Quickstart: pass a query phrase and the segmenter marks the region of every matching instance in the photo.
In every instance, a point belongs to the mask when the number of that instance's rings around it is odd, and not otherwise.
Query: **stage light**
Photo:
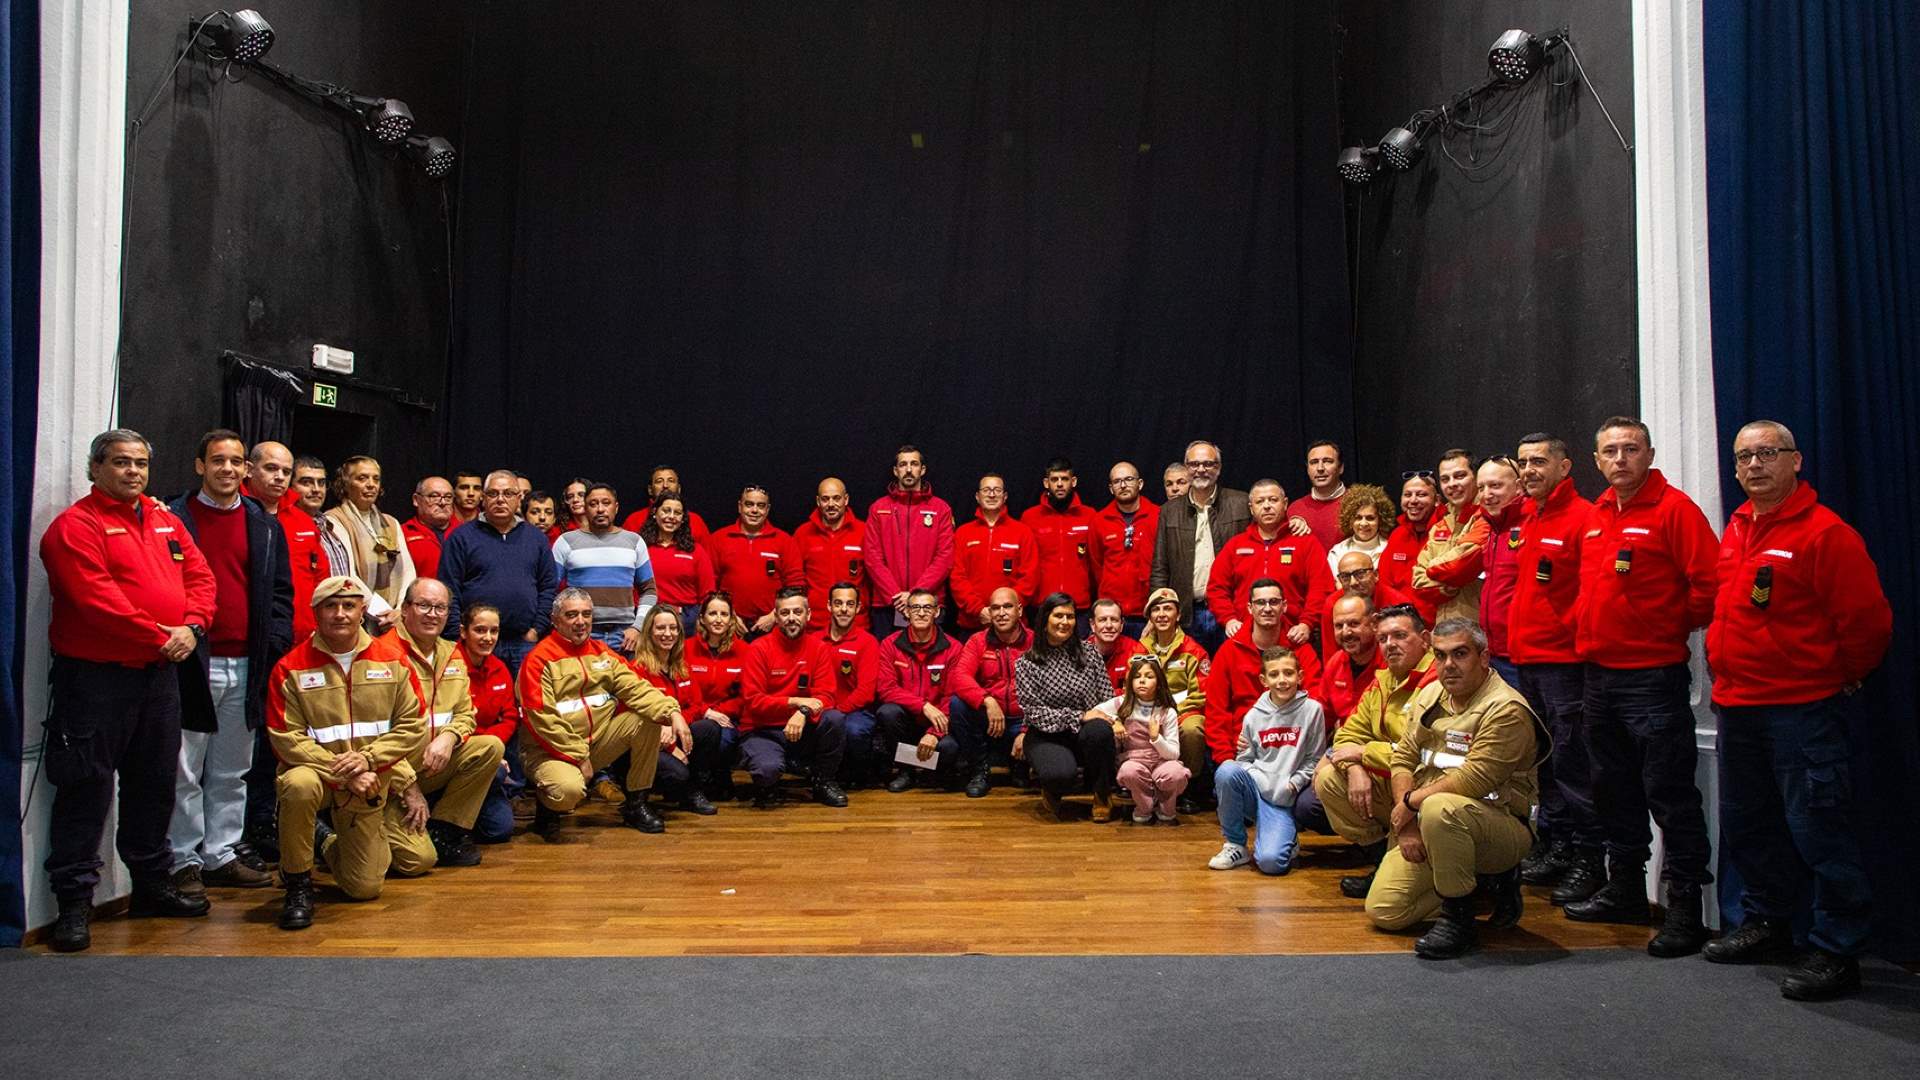
[[[1488,60],[1490,71],[1496,79],[1511,84],[1524,83],[1539,69],[1544,60],[1546,49],[1541,41],[1525,30],[1513,29],[1501,34],[1489,51]]]
[[[233,13],[220,12],[209,17],[205,24],[205,30],[211,38],[207,53],[215,58],[238,63],[251,63],[258,60],[268,52],[274,40],[274,33],[269,23],[254,9],[243,9]]]
[[[455,162],[456,154],[453,145],[445,138],[438,136],[423,136],[413,135],[406,139],[408,154],[429,177],[440,178],[449,174]]]
[[[405,141],[411,133],[415,123],[414,115],[404,102],[397,99],[375,99],[364,106],[363,112],[368,130],[378,141],[390,145],[397,145]]]
[[[1422,152],[1421,139],[1406,127],[1395,127],[1382,138],[1377,148],[1380,157],[1388,167],[1396,171],[1407,171],[1418,160]]]
[[[1364,184],[1370,181],[1378,168],[1377,150],[1355,146],[1344,148],[1339,157],[1338,170],[1343,179],[1350,184]]]

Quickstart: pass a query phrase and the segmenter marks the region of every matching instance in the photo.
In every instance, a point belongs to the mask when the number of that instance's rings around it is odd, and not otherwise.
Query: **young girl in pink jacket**
[[[1088,720],[1103,719],[1115,725],[1119,748],[1118,783],[1131,793],[1134,805],[1133,820],[1136,824],[1150,824],[1155,818],[1168,824],[1178,824],[1173,805],[1190,780],[1190,772],[1179,760],[1179,728],[1175,707],[1159,661],[1151,652],[1134,657],[1129,664],[1122,694],[1099,705],[1085,714]]]

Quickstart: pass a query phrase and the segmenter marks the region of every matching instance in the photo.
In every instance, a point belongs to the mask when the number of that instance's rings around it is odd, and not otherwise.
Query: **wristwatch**
[[[815,718],[816,713],[811,706],[801,705],[797,709],[802,715],[809,719]]]
[[[1403,794],[1401,802],[1409,812],[1418,813],[1417,809],[1410,803],[1410,797],[1412,792],[1411,789]]]
[[[207,634],[205,627],[196,622],[189,622],[186,625],[194,635],[197,641],[204,641]]]

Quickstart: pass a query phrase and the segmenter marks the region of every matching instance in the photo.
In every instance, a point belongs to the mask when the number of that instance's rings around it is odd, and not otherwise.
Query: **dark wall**
[[[220,354],[227,349],[305,367],[313,343],[322,341],[357,352],[357,378],[398,387],[432,405],[443,395],[448,307],[447,260],[440,187],[404,160],[394,161],[336,115],[288,94],[255,74],[231,83],[192,57],[166,85],[131,154],[125,324],[119,395],[122,420],[157,443],[153,491],[171,495],[193,482],[192,449],[199,435],[222,420]],[[337,0],[325,3],[261,3],[277,34],[268,59],[293,72],[410,103],[421,131],[460,140],[461,5],[454,0]],[[410,478],[437,465],[437,413],[374,393],[343,389],[340,412],[363,414],[371,422],[371,450],[384,458],[391,505],[403,505]],[[133,0],[129,49],[129,120],[147,100],[184,42],[188,22],[208,8],[178,0]],[[353,418],[301,414],[294,433],[319,443],[324,422],[353,423]]]
[[[636,500],[651,462],[678,463],[696,509],[726,520],[741,482],[769,486],[780,523],[800,520],[820,475],[843,472],[860,507],[881,492],[893,448],[907,439],[926,448],[938,489],[967,514],[978,470],[1007,469],[1018,506],[1033,502],[1046,458],[1065,451],[1081,465],[1083,493],[1104,504],[1107,464],[1127,455],[1153,476],[1198,435],[1222,441],[1230,483],[1273,471],[1297,481],[1307,438],[1350,433],[1340,192],[1328,163],[1336,147],[1330,3],[872,2],[548,4],[533,35],[518,3],[477,3],[466,160],[461,175],[463,283],[449,435],[455,456],[479,464],[514,463],[547,487],[576,472],[600,472]]]
[[[1558,432],[1574,444],[1582,488],[1596,494],[1601,480],[1581,450],[1598,421],[1613,412],[1637,413],[1636,279],[1632,159],[1621,147],[1593,99],[1579,84],[1549,86],[1576,73],[1563,59],[1513,98],[1497,93],[1471,122],[1485,124],[1503,114],[1506,137],[1451,137],[1446,144],[1471,176],[1447,160],[1434,139],[1410,173],[1383,173],[1363,192],[1349,192],[1349,227],[1357,230],[1356,428],[1363,473],[1378,477],[1433,464],[1439,451],[1458,444],[1480,454],[1513,451],[1518,437],[1539,428]],[[1343,144],[1372,144],[1415,112],[1487,79],[1486,50],[1506,28],[1523,28],[1543,37],[1571,20],[1580,60],[1630,142],[1633,105],[1630,0],[1450,0],[1446,3],[1345,0],[1338,6]]]

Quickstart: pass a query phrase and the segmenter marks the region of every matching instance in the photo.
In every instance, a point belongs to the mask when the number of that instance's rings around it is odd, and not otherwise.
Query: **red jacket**
[[[977,511],[975,519],[956,530],[951,585],[959,626],[975,630],[983,626],[978,614],[994,590],[1007,586],[1018,592],[1023,608],[1039,600],[1039,554],[1037,541],[1031,529],[1004,511],[996,524],[989,525]]]
[[[1266,689],[1261,678],[1260,650],[1252,641],[1252,626],[1249,622],[1223,644],[1214,656],[1205,687],[1205,733],[1210,754],[1217,765],[1235,757],[1235,742],[1245,713]],[[1288,645],[1300,662],[1301,688],[1316,698],[1322,683],[1322,672],[1317,653],[1308,645]],[[1320,565],[1326,565],[1323,552]]]
[[[793,532],[793,542],[800,558],[810,606],[810,630],[823,631],[829,623],[828,603],[830,588],[838,582],[849,581],[858,588],[864,610],[868,590],[864,560],[865,525],[850,512],[843,516],[841,527],[831,531],[826,528],[817,510]]]
[[[707,542],[711,534],[708,526],[700,514],[688,508],[686,512],[686,529],[696,544],[702,545]],[[649,519],[651,511],[651,506],[643,506],[627,516],[621,526],[626,530],[638,534],[642,525]]]
[[[1134,514],[1131,533],[1116,504],[1111,502],[1098,513],[1102,558],[1098,573],[1101,595],[1119,602],[1126,616],[1143,616],[1149,586],[1160,507],[1142,497]]]
[[[832,640],[824,630],[814,635],[828,651],[833,661],[832,682],[837,709],[847,712],[871,708],[876,702],[879,661],[879,646],[872,634],[856,623],[845,637],[838,641]]]
[[[685,677],[677,680],[653,671],[640,663],[629,664],[639,676],[676,702],[680,708],[683,717],[690,723],[703,718],[705,707],[697,682],[690,671]]]
[[[1518,555],[1521,544],[1521,529],[1525,514],[1524,501],[1517,499],[1489,517],[1490,535],[1482,554],[1484,578],[1479,600],[1479,623],[1488,637],[1490,653],[1511,660],[1509,636],[1510,611],[1515,592],[1520,565]]]
[[[805,582],[799,554],[790,535],[770,523],[763,524],[757,536],[749,538],[737,522],[711,535],[706,544],[714,564],[718,587],[730,593],[735,615],[749,624],[773,610],[776,594],[783,586],[802,586]]]
[[[1345,589],[1337,589],[1326,598],[1320,620],[1319,646],[1327,650],[1329,656],[1341,651],[1335,637],[1333,623],[1333,609],[1346,595]],[[1398,591],[1377,578],[1373,598],[1374,611],[1402,604],[1413,603],[1418,611],[1419,605],[1411,595]]]
[[[1279,535],[1271,541],[1263,539],[1255,523],[1239,536],[1230,540],[1216,556],[1209,575],[1206,603],[1222,627],[1231,619],[1249,621],[1248,596],[1252,582],[1268,576],[1281,582],[1287,605],[1286,624],[1314,627],[1334,586],[1325,548],[1312,536],[1295,537],[1282,525]]]
[[[736,639],[726,653],[717,655],[710,650],[704,639],[697,636],[686,640],[685,655],[689,671],[696,684],[705,708],[721,713],[740,723],[744,710],[743,687],[745,663],[748,647]]]
[[[1708,623],[1714,611],[1719,543],[1704,515],[1688,496],[1666,482],[1659,469],[1652,469],[1644,486],[1624,508],[1611,488],[1597,499],[1582,541],[1580,595],[1576,611],[1576,646],[1583,660],[1618,669],[1643,669],[1685,663],[1689,657],[1688,634]]]
[[[216,603],[216,583],[212,572],[185,524],[160,501],[144,495],[138,499],[140,510],[109,497],[97,487],[56,517],[42,538],[40,550],[52,593],[50,636],[52,651],[61,656],[94,662],[144,666],[161,662],[160,650],[170,635],[159,627],[196,623],[211,631]]]
[[[445,534],[437,534],[415,516],[402,523],[401,529],[418,577],[438,578],[438,570]]]
[[[1039,556],[1038,595],[1043,597],[1057,591],[1071,596],[1078,609],[1087,609],[1097,597],[1098,575],[1103,556],[1098,516],[1074,495],[1066,511],[1055,511],[1046,498],[1023,514],[1021,520],[1034,534]]]
[[[933,638],[924,644],[913,643],[906,628],[879,642],[877,687],[880,701],[902,707],[913,720],[921,719],[921,711],[926,704],[932,704],[944,713],[952,693],[948,680],[950,672],[960,656],[962,645],[935,626]]]
[[[505,743],[512,739],[518,728],[520,713],[511,672],[496,655],[489,655],[484,665],[476,665],[461,644],[455,649],[469,675],[469,693],[475,709],[475,735],[491,735]]]
[[[1324,704],[1333,721],[1333,728],[1337,729],[1354,710],[1361,696],[1373,684],[1376,673],[1386,667],[1383,653],[1376,645],[1370,661],[1360,673],[1355,673],[1352,658],[1342,649],[1331,649],[1323,671],[1317,693],[1311,695]]]
[[[784,727],[794,711],[785,700],[791,697],[811,697],[821,700],[825,709],[836,708],[837,700],[833,692],[836,680],[834,659],[816,637],[804,634],[790,640],[784,632],[776,631],[756,640],[746,648],[742,686],[745,707],[739,723],[742,731]],[[817,713],[807,723],[818,723]]]
[[[1132,658],[1147,651],[1141,642],[1123,633],[1116,641],[1113,652],[1102,656],[1106,663],[1110,682],[1117,694],[1123,696],[1129,693],[1126,681],[1127,670]],[[1089,642],[1094,644],[1097,652],[1099,644],[1090,637]]]
[[[954,518],[948,503],[933,494],[931,486],[925,483],[911,495],[901,492],[896,483],[870,506],[866,520],[866,568],[874,607],[891,606],[894,594],[919,588],[943,595],[954,560]]]
[[[1706,638],[1707,656],[1713,679],[1712,701],[1727,706],[1798,704],[1822,700],[1865,678],[1881,663],[1890,642],[1893,616],[1875,565],[1859,533],[1821,503],[1811,486],[1803,481],[1774,512],[1756,517],[1750,500],[1734,513],[1721,542],[1718,566],[1718,593]]]
[[[980,710],[987,696],[992,696],[1010,718],[1020,716],[1015,673],[1015,662],[1032,647],[1033,637],[1031,630],[1021,626],[1015,644],[1001,642],[990,628],[968,639],[952,667],[952,691],[971,708]]]
[[[1412,582],[1412,572],[1419,554],[1425,544],[1428,533],[1436,517],[1430,513],[1425,521],[1417,523],[1403,520],[1394,528],[1378,560],[1380,584],[1391,587],[1399,593],[1411,597],[1424,622],[1431,628],[1438,605],[1414,593]]]
[[[293,492],[289,491],[281,500],[276,516],[287,542],[293,588],[292,640],[297,643],[309,637],[316,629],[310,597],[318,583],[331,575],[330,561],[320,541],[318,526],[312,516],[300,508]]]
[[[1528,512],[1521,524],[1521,544],[1517,552],[1518,574],[1508,618],[1508,644],[1510,659],[1517,664],[1575,663],[1581,659],[1575,647],[1574,613],[1580,588],[1581,543],[1592,508],[1568,477],[1550,492],[1544,507],[1530,500]]]
[[[653,571],[658,602],[673,605],[687,611],[696,607],[701,598],[714,591],[717,581],[710,552],[704,547],[697,545],[690,551],[672,547],[648,544],[648,554]]]

